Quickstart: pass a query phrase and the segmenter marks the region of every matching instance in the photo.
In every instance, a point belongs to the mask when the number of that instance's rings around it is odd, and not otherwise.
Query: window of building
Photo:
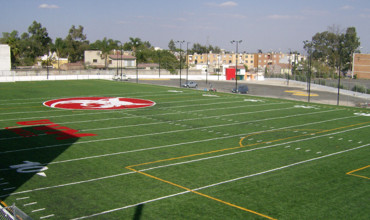
[[[133,60],[124,60],[124,66],[128,67],[132,67],[135,66],[135,61]]]
[[[112,60],[109,60],[109,64],[112,64]]]
[[[97,59],[93,59],[93,63],[97,63]]]

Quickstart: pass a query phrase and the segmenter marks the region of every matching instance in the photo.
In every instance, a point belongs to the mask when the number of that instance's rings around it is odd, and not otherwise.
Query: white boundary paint
[[[140,170],[138,171],[142,171],[142,172],[155,169],[168,167],[173,166],[190,163],[206,160],[211,159],[227,156],[248,152],[276,147],[298,142],[307,141],[314,139],[343,133],[360,129],[370,127],[370,125],[366,126],[364,126],[356,128],[349,129],[347,130],[330,133],[318,136],[312,136],[308,138],[290,141],[273,145],[269,145],[267,146],[250,149],[224,154],[208,157],[187,161],[160,166],[148,168]],[[9,196],[39,191],[57,188],[75,185],[78,184],[87,183],[96,181],[101,180],[123,176],[136,173],[137,172],[130,171],[128,172],[122,173],[108,176],[91,179],[87,180],[74,182],[70,183],[46,187],[34,189],[22,191],[4,195],[0,195],[0,198],[5,196]],[[367,145],[361,145],[364,146],[369,146],[370,144],[365,144]],[[177,144],[180,145],[182,144]]]
[[[368,145],[364,145],[346,150],[322,156],[290,164],[276,168],[265,171],[252,174],[221,182],[201,187],[194,189],[191,190],[196,191],[197,191],[208,188],[217,186],[228,183],[234,182],[240,180],[257,176],[288,168],[306,163],[314,161],[333,156],[340,154],[370,146],[370,144],[366,144]],[[145,201],[138,203],[126,206],[113,209],[102,212],[97,213],[86,216],[78,217],[71,220],[77,220],[84,219],[106,214],[113,212],[122,210],[140,205],[144,204],[161,200],[172,197],[188,193],[190,193],[190,191],[184,191],[182,192],[165,196],[150,200]]]
[[[175,130],[162,132],[153,133],[137,135],[129,136],[118,137],[102,139],[87,141],[83,141],[74,143],[74,146],[75,145],[98,142],[115,140],[132,138],[149,136],[165,134],[175,133],[187,131],[194,131],[195,129],[199,130],[207,128],[214,128],[218,127],[229,126],[248,123],[246,122],[238,122],[234,123],[224,124],[205,127],[193,128]],[[4,151],[0,152],[0,154],[4,154],[17,152],[28,151],[32,150],[49,148],[65,146],[70,145],[70,143],[65,143],[67,144],[59,144],[44,146],[30,148],[26,148],[14,150]],[[289,126],[287,127],[268,130],[266,131],[270,131],[284,129],[290,128],[296,126]],[[311,114],[322,113],[326,111],[321,112],[306,113],[303,115],[307,115]],[[261,121],[265,121],[270,119],[264,119],[262,120],[258,120]],[[257,132],[248,133],[251,134],[260,132],[262,131]],[[333,110],[329,110],[325,112],[335,111]],[[291,116],[283,116],[286,117],[293,117]],[[304,125],[298,125],[298,127],[299,127]],[[239,136],[244,134],[240,134],[236,136]],[[318,123],[322,123],[321,121],[319,122],[315,122]],[[359,117],[357,116],[351,116],[354,117]],[[308,124],[312,124],[314,123],[310,123]]]

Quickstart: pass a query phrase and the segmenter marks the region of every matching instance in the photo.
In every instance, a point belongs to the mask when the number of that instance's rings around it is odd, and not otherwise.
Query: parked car
[[[249,90],[247,85],[240,85],[242,86],[238,86],[238,89],[234,88],[232,89],[232,93],[234,93],[247,94]]]
[[[120,75],[115,75],[113,76],[113,80],[118,81],[128,81],[130,78],[124,74],[122,76]]]
[[[189,88],[197,88],[198,86],[196,82],[188,81],[190,82],[187,82],[183,84],[182,83],[182,87]]]

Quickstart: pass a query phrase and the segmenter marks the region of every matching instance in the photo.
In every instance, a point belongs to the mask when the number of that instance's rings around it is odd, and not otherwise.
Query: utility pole
[[[231,43],[234,44],[235,42],[236,46],[236,55],[235,70],[235,91],[237,92],[238,89],[237,84],[237,71],[238,55],[238,44],[242,42],[242,40],[236,41],[237,40],[232,40]]]
[[[179,82],[180,85],[179,86],[181,87],[181,72],[182,70],[181,71],[182,67],[181,63],[182,61],[182,55],[181,50],[182,52],[182,46],[181,48],[182,44],[182,43],[186,42],[183,40],[181,41],[177,41],[175,42],[180,44],[180,84]]]

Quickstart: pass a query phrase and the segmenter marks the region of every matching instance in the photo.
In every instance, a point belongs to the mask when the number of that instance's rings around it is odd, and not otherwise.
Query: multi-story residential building
[[[254,54],[241,53],[236,55],[235,53],[226,53],[216,54],[212,53],[204,54],[196,54],[195,52],[195,54],[187,56],[187,62],[191,65],[206,65],[210,66],[214,68],[220,68],[224,66],[231,66],[236,64],[241,65],[246,65],[249,69],[253,69],[254,67]]]
[[[364,54],[354,53],[353,56],[352,76],[352,77],[356,76],[356,78],[361,79],[370,79],[370,54]]]
[[[280,60],[284,58],[286,55],[282,53],[256,53],[254,57],[254,67],[257,68],[264,68],[270,65],[276,65],[280,64]]]
[[[238,53],[237,55],[234,53],[223,53],[217,54],[212,53],[204,54],[198,54],[188,55],[187,57],[189,65],[194,67],[198,69],[207,69],[211,72],[216,69],[220,69],[220,71],[225,73],[225,68],[235,67],[235,65],[247,67],[246,72],[257,72],[257,67],[260,75],[264,73],[265,68],[274,69],[274,73],[291,74],[291,70],[293,65],[302,61],[306,58],[301,55],[296,53],[292,53],[286,54],[280,52],[278,53],[274,52],[266,53]]]

